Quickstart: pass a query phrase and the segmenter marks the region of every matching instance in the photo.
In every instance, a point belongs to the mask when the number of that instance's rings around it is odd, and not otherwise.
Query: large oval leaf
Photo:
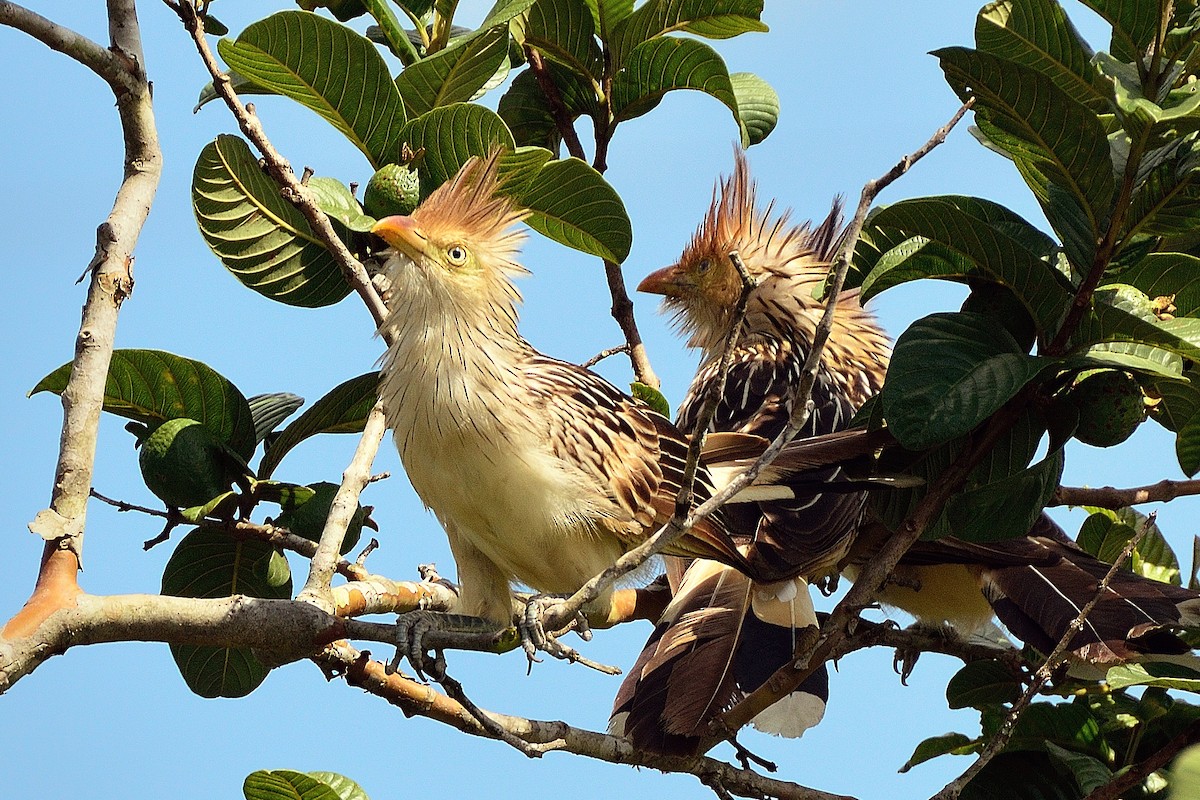
[[[577,74],[599,78],[603,71],[602,53],[595,37],[595,24],[593,16],[584,0],[537,0],[530,9],[525,29],[525,41]]]
[[[373,43],[348,27],[307,11],[281,11],[246,28],[236,41],[222,40],[218,46],[221,56],[241,76],[300,103],[318,113],[362,151],[376,169],[391,160],[397,134],[406,121],[400,95],[381,56]]]
[[[408,67],[394,80],[410,116],[415,118],[439,106],[472,100],[490,83],[507,60],[509,37],[507,24],[502,24],[460,41],[440,52]]]
[[[1025,354],[999,322],[980,314],[959,312],[934,314],[917,321],[898,338],[881,396],[882,408],[890,430],[905,448],[919,450],[966,434],[1002,406],[1047,365],[1045,360]]]
[[[656,0],[643,4],[615,26],[609,44],[614,64],[623,65],[624,59],[638,44],[671,32],[684,31],[708,38],[720,39],[733,37],[751,31],[764,32],[769,29],[760,19],[763,7],[763,0],[673,0],[669,2]]]
[[[227,379],[204,363],[162,351],[143,349],[117,349],[113,353],[105,386],[103,405],[105,411],[155,427],[167,419],[188,418],[201,422],[244,459],[250,458],[257,443],[251,409],[243,393]],[[31,390],[30,395],[45,391],[61,395],[70,377],[73,365],[69,362],[46,376]]]
[[[679,89],[702,90],[728,107],[740,129],[743,147],[750,143],[739,117],[738,105],[724,60],[707,44],[692,39],[656,38],[637,45],[628,55],[622,69],[613,81],[612,94],[612,110],[616,121],[631,119],[648,112],[656,106],[666,92]]]
[[[304,413],[284,429],[268,448],[261,461],[258,474],[262,480],[268,479],[287,452],[305,439],[320,433],[357,433],[364,429],[367,416],[377,400],[378,394],[379,372],[371,372],[344,382],[319,399]]]
[[[778,122],[780,111],[780,100],[777,92],[767,81],[754,73],[746,72],[730,74],[730,81],[738,106],[738,116],[745,133],[747,144],[752,145],[760,143],[773,131]]]
[[[946,688],[946,698],[951,709],[973,707],[977,708],[1013,702],[1022,694],[1022,687],[1009,668],[997,661],[984,660],[966,663],[950,680]]]
[[[544,93],[531,70],[524,70],[518,75],[499,101],[497,112],[509,128],[517,144],[542,146],[557,154],[562,136]],[[593,114],[598,104],[593,84],[552,61],[546,65],[546,73],[557,89],[567,116],[573,121],[583,114]]]
[[[1182,582],[1180,566],[1177,558],[1158,525],[1149,523],[1146,516],[1131,508],[1114,510],[1095,508],[1088,508],[1092,513],[1081,527],[1077,539],[1078,544],[1085,550],[1103,561],[1113,563],[1129,541],[1142,526],[1148,526],[1146,532],[1125,565],[1126,569],[1150,579],[1179,586]]]
[[[246,800],[345,800],[337,791],[317,774],[307,774],[289,770],[258,770],[247,776],[243,785],[243,792]]]
[[[225,267],[244,285],[274,300],[295,306],[318,307],[337,303],[351,292],[335,259],[315,235],[299,210],[281,197],[278,185],[262,171],[245,141],[235,136],[221,135],[201,151],[194,170],[192,190],[193,209],[203,237]]]
[[[253,540],[237,541],[222,531],[196,528],[181,541],[164,569],[162,591],[165,595],[196,598],[219,598],[238,594],[261,598],[285,599],[291,596],[291,577],[285,557],[271,545]],[[248,694],[260,685],[269,671],[248,649],[171,644],[171,652],[184,679],[192,691],[203,697],[239,697]]]
[[[472,156],[486,157],[497,147],[512,150],[516,146],[513,138],[503,121],[494,111],[473,103],[456,103],[436,108],[411,121],[401,132],[400,139],[414,150],[425,148],[425,156],[419,167],[424,188],[431,189],[451,179]]]
[[[620,196],[598,172],[584,162],[574,158],[547,163],[528,185],[522,189],[516,200],[532,212],[526,221],[528,225],[552,239],[578,250],[619,264],[627,257],[632,243],[632,227]]]

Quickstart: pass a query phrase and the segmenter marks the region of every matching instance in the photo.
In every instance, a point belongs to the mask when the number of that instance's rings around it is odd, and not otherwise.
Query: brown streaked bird
[[[550,595],[570,593],[656,531],[673,513],[689,441],[670,421],[623,393],[590,370],[542,355],[518,333],[517,310],[520,296],[512,280],[527,273],[515,260],[524,235],[516,226],[525,215],[497,190],[497,153],[487,160],[471,159],[452,180],[432,193],[410,216],[387,217],[372,228],[390,247],[385,267],[392,289],[386,328],[393,337],[384,360],[380,393],[405,469],[416,492],[445,528],[458,567],[462,612],[508,625],[513,619],[511,588],[516,583]],[[701,466],[695,488],[701,502],[766,445],[762,438],[737,436],[714,437],[709,452],[718,454]],[[670,549],[675,555],[713,559],[740,569],[751,569],[717,513],[701,521]],[[808,469],[810,454],[791,447],[739,500],[792,495],[781,483],[788,471]],[[832,449],[861,447],[852,435],[829,443]],[[602,616],[611,601],[611,589],[589,610]]]
[[[816,623],[806,581],[835,575],[852,542],[865,499],[863,492],[826,491],[795,500],[774,501],[728,509],[729,529],[745,548],[755,576],[775,582],[754,584],[720,565],[702,560],[670,564],[676,596],[620,689],[609,728],[628,737],[640,748],[675,754],[693,753],[703,746],[713,719],[759,685],[793,655],[796,629]],[[677,423],[687,433],[696,433],[698,411],[717,376],[743,283],[728,254],[736,250],[757,286],[748,298],[744,327],[710,429],[775,437],[792,416],[792,389],[798,382],[824,308],[812,295],[825,278],[841,237],[840,204],[818,225],[790,223],[788,213],[759,208],[746,160],[739,151],[734,175],[720,182],[709,211],[677,263],[647,276],[638,289],[666,296],[664,306],[701,357],[700,368],[678,412]],[[800,436],[809,437],[843,430],[859,406],[881,387],[890,350],[888,340],[853,291],[840,296],[831,339],[820,363],[812,395],[813,410]],[[821,719],[827,694],[827,674],[823,666],[795,693],[758,716],[752,724],[768,732],[797,737]],[[844,474],[840,465],[815,476],[832,487]]]
[[[756,210],[754,192],[744,157],[739,154],[733,177],[721,183],[710,212],[678,264],[649,275],[639,288],[662,294],[692,346],[702,349],[702,362],[677,421],[685,432],[694,426],[695,407],[716,377],[716,363],[741,283],[726,254],[736,249],[759,284],[751,297],[745,337],[712,428],[774,437],[783,427],[790,412],[785,401],[798,378],[820,310],[812,299],[812,288],[824,280],[837,236],[836,212],[814,230]],[[916,544],[903,559],[878,599],[912,614],[924,625],[948,625],[967,636],[997,616],[1015,636],[1047,652],[1059,641],[1110,567],[1081,550],[1044,514],[1026,537],[981,545],[951,538]],[[719,699],[707,708],[721,708],[763,681],[728,692],[728,673],[747,657],[757,659],[759,674],[769,675],[792,654],[775,646],[756,647],[751,639],[773,629],[764,627],[748,611],[741,629],[728,625],[730,604],[721,592],[708,589],[676,598],[674,616],[665,616],[623,686],[614,710],[614,723],[642,747],[679,752],[682,711],[696,708],[697,663],[725,663],[704,689]],[[1078,664],[1105,666],[1130,660],[1173,660],[1195,665],[1197,660],[1170,628],[1200,624],[1200,593],[1119,571],[1085,627],[1069,643]],[[861,495],[820,495],[807,507],[793,503],[766,504],[757,524],[740,506],[729,519],[736,538],[750,524],[758,539],[747,551],[754,566],[797,565],[814,579],[838,561],[851,579],[889,535],[874,523],[858,526]],[[855,292],[842,295],[813,396],[817,408],[805,432],[811,435],[836,430],[882,383],[888,359],[887,339],[870,314],[860,309]],[[707,613],[724,624],[711,626],[704,651],[672,644],[673,638],[702,641],[697,635],[671,636],[677,619],[687,617],[694,629]],[[707,731],[708,717],[692,721],[694,731]],[[674,676],[687,673],[686,693]],[[713,655],[724,636],[725,656]],[[707,572],[712,568],[697,562],[691,568]]]

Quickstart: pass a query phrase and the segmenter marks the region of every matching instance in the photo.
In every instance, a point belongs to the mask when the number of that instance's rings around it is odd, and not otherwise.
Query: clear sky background
[[[237,798],[245,774],[260,768],[339,771],[359,781],[374,800],[431,792],[460,797],[524,797],[563,792],[579,800],[628,796],[711,797],[694,778],[606,764],[560,753],[532,762],[503,744],[469,737],[429,720],[404,718],[394,707],[340,683],[329,684],[308,661],[281,668],[247,699],[211,701],[190,695],[163,644],[116,644],[76,649],[49,661],[0,700],[0,795],[54,798]],[[0,419],[4,419],[0,617],[11,616],[31,590],[42,543],[25,526],[48,503],[61,421],[61,407],[52,395],[24,396],[41,377],[71,358],[85,287],[74,283],[93,255],[95,226],[106,216],[121,175],[121,139],[111,93],[93,73],[12,29],[0,28],[0,166],[0,252],[6,289],[0,297]],[[772,31],[715,43],[732,71],[757,71],[780,91],[783,112],[776,132],[749,153],[762,193],[805,218],[823,216],[836,193],[855,201],[862,185],[923,143],[959,106],[928,50],[973,42],[975,3],[808,0],[768,0],[764,16]],[[337,383],[371,369],[382,351],[367,314],[355,298],[316,312],[283,307],[244,289],[220,265],[199,236],[190,208],[191,169],[203,144],[237,127],[220,104],[191,112],[206,76],[181,25],[165,6],[147,1],[139,6],[166,165],[158,198],[136,253],[136,291],[122,309],[117,346],[159,348],[205,361],[248,394],[289,390],[314,401]],[[896,775],[919,740],[953,730],[977,734],[977,714],[947,711],[943,690],[958,661],[926,654],[905,688],[892,671],[890,650],[848,655],[833,675],[827,719],[798,742],[745,733],[744,744],[781,765],[780,777],[823,789],[866,797],[927,797],[969,765],[966,758],[943,758]],[[702,94],[677,91],[651,114],[620,126],[610,152],[608,178],[625,199],[636,237],[626,268],[628,284],[676,258],[707,207],[713,181],[731,168],[736,129],[725,106]],[[524,333],[537,347],[577,362],[622,340],[611,318],[601,263],[534,235],[526,250]],[[603,730],[618,679],[559,662],[543,663],[526,678],[524,657],[452,653],[450,667],[477,703],[489,709]],[[1046,228],[1034,201],[1008,162],[978,146],[964,126],[880,198],[883,203],[920,195],[959,193],[993,198]],[[172,544],[142,552],[159,522],[93,503],[89,515],[82,585],[93,593],[157,592]],[[370,568],[396,578],[414,577],[417,563],[433,561],[453,573],[443,534],[409,488],[393,448],[385,445],[375,466],[394,476],[369,488],[364,501],[376,505],[382,545]],[[365,185],[371,170],[357,151],[317,117],[288,100],[255,98],[266,131],[295,166]],[[1150,422],[1127,445],[1106,452],[1077,444],[1068,452],[1066,483],[1131,485],[1180,476],[1170,436]],[[157,505],[139,480],[132,440],[117,417],[105,417],[94,485],[108,496]],[[638,318],[668,399],[679,402],[696,359],[682,348],[649,298],[639,297]],[[925,282],[890,291],[875,306],[893,335],[929,312],[958,308],[963,287]],[[276,476],[299,483],[338,479],[354,448],[354,436],[312,439],[287,457]],[[36,11],[107,43],[102,4],[45,0]],[[599,661],[629,665],[649,632],[647,624],[599,633],[585,652]],[[1161,508],[1160,521],[1187,567],[1199,501],[1187,498]],[[214,11],[233,31],[286,6],[285,2],[216,2]],[[1107,50],[1107,27],[1073,1],[1067,10],[1094,47]],[[631,380],[627,361],[613,357],[600,369],[620,386]],[[459,19],[477,24],[492,3],[463,0]],[[1073,534],[1084,515],[1055,512]]]

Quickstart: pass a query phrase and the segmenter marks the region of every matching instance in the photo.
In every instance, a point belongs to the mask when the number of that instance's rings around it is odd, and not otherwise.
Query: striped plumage
[[[689,440],[668,420],[584,368],[542,355],[516,329],[519,295],[511,279],[526,273],[515,259],[524,235],[515,228],[523,216],[497,189],[497,157],[469,161],[453,180],[438,189],[409,217],[388,217],[372,229],[392,248],[385,265],[392,289],[386,329],[392,341],[385,357],[380,393],[405,469],[415,490],[446,530],[458,568],[462,612],[506,624],[512,621],[511,588],[515,582],[545,593],[571,593],[669,520],[680,485]],[[714,457],[702,465],[694,488],[701,502],[766,445],[760,438],[742,435],[713,438]],[[718,513],[699,522],[668,551],[678,556],[710,558],[744,570],[750,569]],[[809,453],[793,447],[759,483],[785,482],[790,468],[807,469]],[[747,498],[762,492],[790,494],[786,487],[749,486]],[[857,445],[849,438],[829,443],[836,458],[841,447]],[[603,612],[612,592],[597,601]]]
[[[764,680],[792,655],[796,629],[817,623],[806,581],[835,574],[852,541],[866,496],[861,492],[825,491],[802,498],[726,508],[726,518],[736,540],[744,544],[756,578],[775,582],[754,584],[711,562],[676,563],[675,597],[618,693],[610,726],[643,749],[686,754],[703,746],[711,720]],[[788,214],[759,208],[745,158],[739,153],[734,174],[719,184],[708,213],[678,262],[646,277],[639,289],[665,295],[664,306],[701,356],[701,365],[678,412],[677,423],[685,432],[695,432],[705,395],[716,380],[742,282],[728,254],[736,250],[757,286],[748,298],[744,326],[710,430],[750,433],[773,439],[792,416],[793,395],[824,307],[812,295],[824,279],[842,233],[838,203],[818,226],[790,224]],[[852,292],[840,296],[832,338],[820,364],[812,395],[813,409],[800,437],[828,434],[845,428],[857,408],[881,386],[889,352],[888,340]],[[828,676],[822,667],[797,693],[753,720],[757,728],[796,737],[821,718]],[[841,479],[842,466],[812,476],[830,485]]]

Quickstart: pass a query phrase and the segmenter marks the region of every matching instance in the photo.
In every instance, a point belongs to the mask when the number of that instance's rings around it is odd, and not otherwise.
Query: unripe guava
[[[164,421],[141,443],[139,464],[146,486],[170,507],[185,508],[202,505],[217,496],[229,490],[232,483],[241,473],[227,452],[224,444],[213,432],[198,421],[186,418],[178,418]]]
[[[1109,447],[1125,441],[1147,417],[1144,395],[1138,382],[1128,373],[1118,370],[1105,369],[1083,373],[1069,391],[1067,397],[1079,410],[1079,425],[1074,436],[1079,440],[1096,447]]]
[[[377,219],[393,215],[407,215],[412,213],[420,202],[420,187],[418,173],[413,169],[395,164],[386,164],[375,173],[367,184],[364,194],[364,208],[366,212]]]

